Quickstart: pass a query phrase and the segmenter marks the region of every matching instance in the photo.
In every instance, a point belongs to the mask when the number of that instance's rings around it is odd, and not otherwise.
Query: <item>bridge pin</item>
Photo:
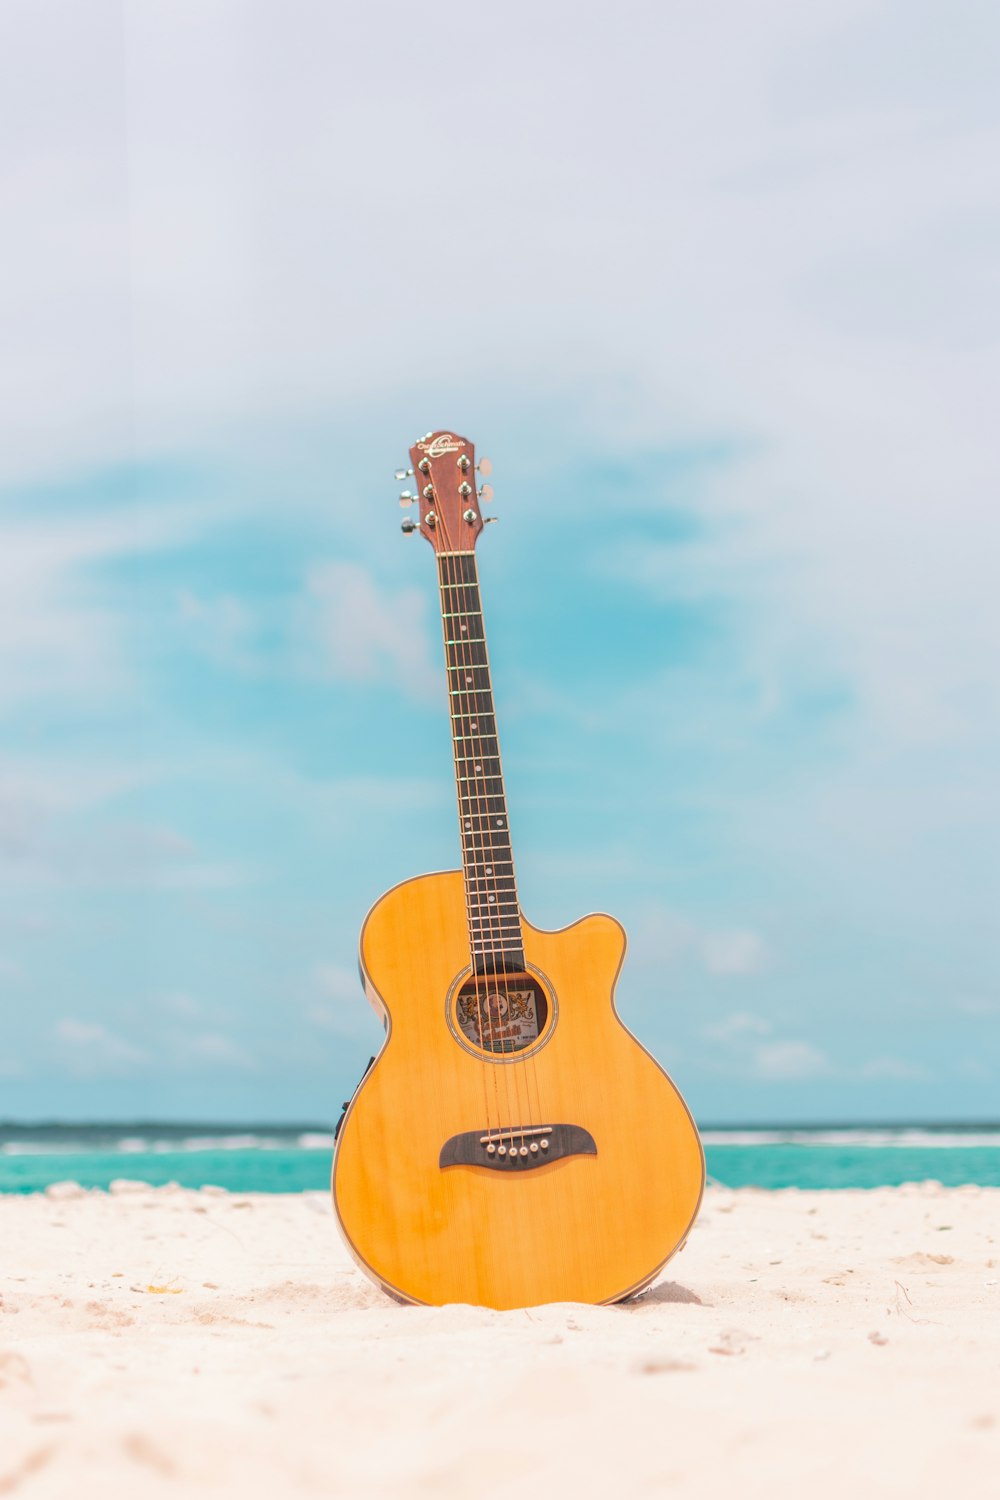
[[[530,1147],[531,1154],[537,1154],[539,1147],[537,1142],[533,1142]]]
[[[502,1157],[506,1155],[507,1148],[502,1143],[498,1148],[498,1154]]]
[[[496,1146],[492,1143],[488,1144],[486,1149],[488,1154],[492,1156],[496,1153]]]
[[[549,1141],[547,1138],[543,1138],[539,1143],[542,1150],[544,1151],[548,1150],[549,1146]]]
[[[527,1146],[522,1144],[520,1148],[520,1157],[528,1157],[528,1150]]]

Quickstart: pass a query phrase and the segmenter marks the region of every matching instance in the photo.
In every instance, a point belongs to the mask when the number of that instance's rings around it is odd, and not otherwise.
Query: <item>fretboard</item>
[[[476,972],[489,972],[498,968],[522,968],[525,963],[495,713],[475,558],[474,553],[440,553],[438,559],[442,617],[471,955]]]

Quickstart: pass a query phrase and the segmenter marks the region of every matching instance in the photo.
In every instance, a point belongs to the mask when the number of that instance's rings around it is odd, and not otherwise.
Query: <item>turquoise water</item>
[[[159,1186],[173,1181],[189,1188],[213,1185],[237,1192],[293,1192],[328,1188],[333,1137],[320,1131],[283,1129],[231,1131],[208,1127],[145,1125],[127,1128],[91,1126],[0,1127],[0,1192],[34,1193],[57,1181],[73,1180],[87,1187],[107,1188],[114,1179],[127,1178]],[[959,1127],[886,1127],[705,1130],[704,1137],[709,1177],[730,1187],[870,1188],[933,1179],[950,1186],[972,1183],[1000,1186],[1000,1125]]]

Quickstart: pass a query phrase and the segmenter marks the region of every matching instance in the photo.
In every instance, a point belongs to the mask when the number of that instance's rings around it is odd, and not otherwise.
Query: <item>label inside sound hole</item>
[[[547,1017],[548,1007],[542,986],[530,975],[519,972],[470,978],[462,987],[457,998],[457,1019],[459,1028],[468,1041],[488,1052],[503,1053],[518,1052],[536,1041]]]

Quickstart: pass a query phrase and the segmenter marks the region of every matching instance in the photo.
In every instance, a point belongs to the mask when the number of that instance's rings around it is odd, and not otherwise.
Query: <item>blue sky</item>
[[[380,1036],[354,976],[357,931],[369,903],[400,878],[455,864],[458,851],[432,554],[400,536],[392,472],[417,434],[442,425],[469,434],[495,462],[496,514],[479,555],[522,903],[537,925],[557,926],[597,907],[614,911],[631,935],[619,1006],[707,1120],[994,1116],[1000,1071],[997,891],[998,794],[996,392],[997,107],[987,62],[999,28],[989,7],[844,3],[835,4],[504,8],[374,6],[345,22],[324,5],[299,6],[295,28],[269,5],[118,5],[5,12],[0,113],[6,217],[0,528],[0,1117],[332,1118]]]

